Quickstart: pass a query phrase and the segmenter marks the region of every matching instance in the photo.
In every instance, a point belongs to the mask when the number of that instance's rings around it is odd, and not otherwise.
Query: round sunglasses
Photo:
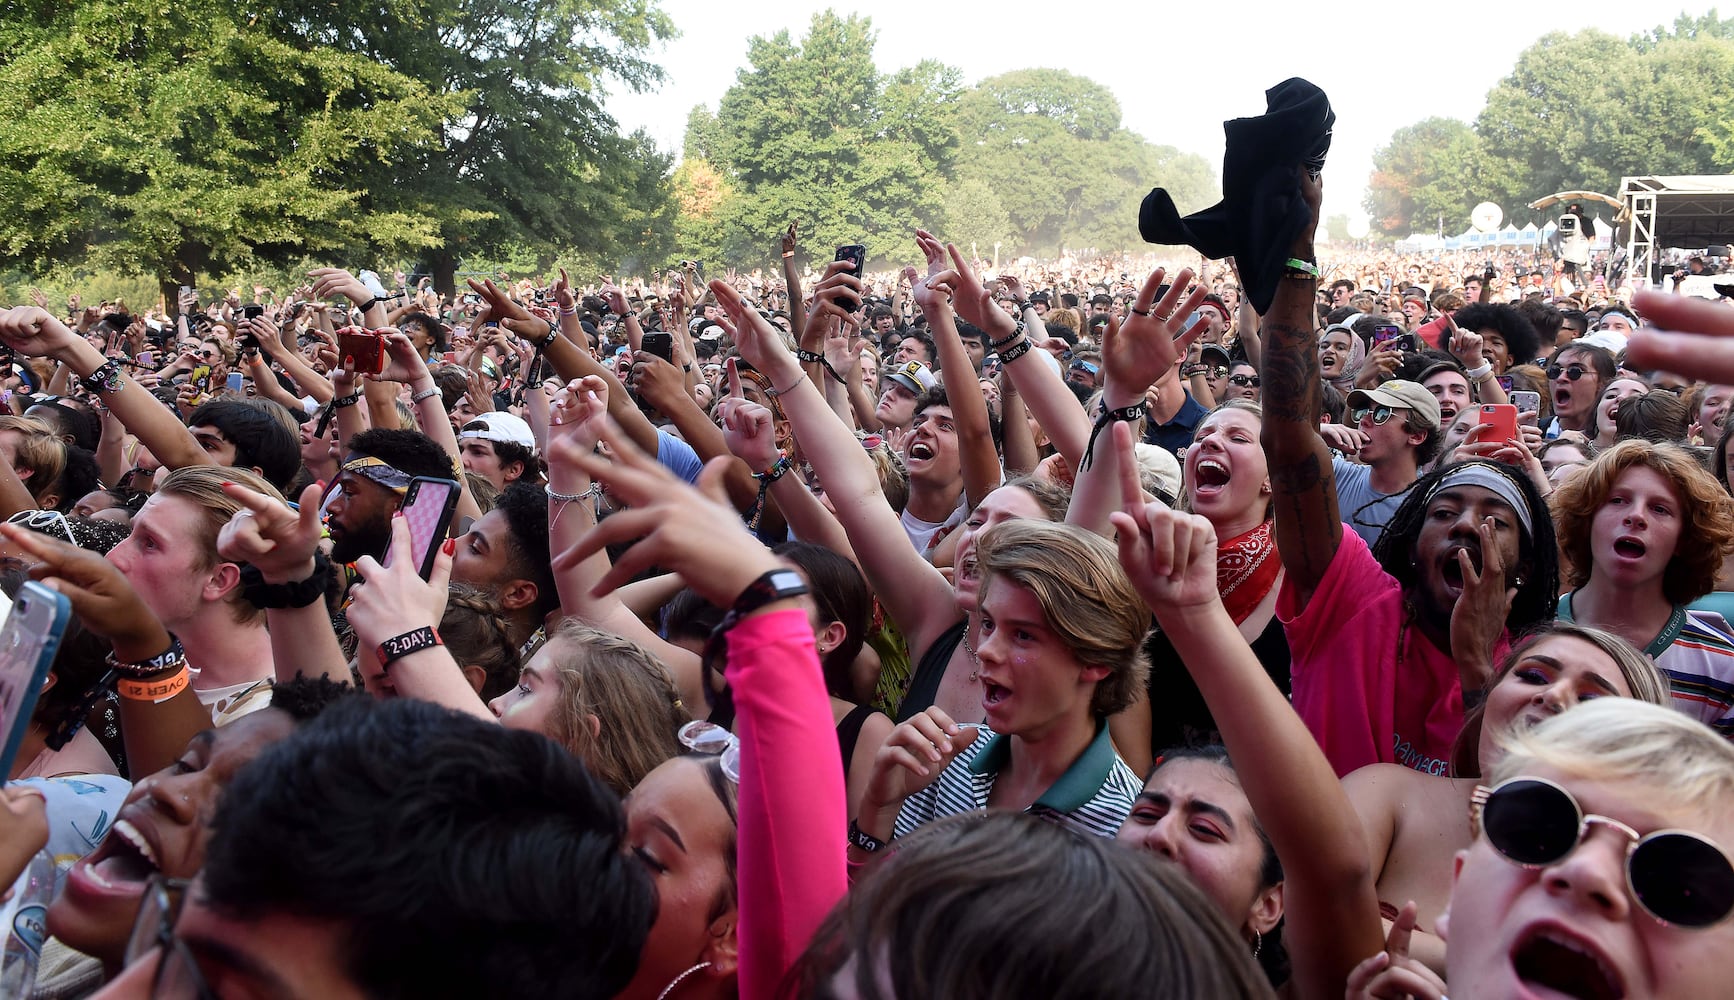
[[[1367,418],[1370,413],[1374,425],[1382,425],[1388,422],[1399,411],[1389,406],[1382,405],[1375,407],[1366,407],[1356,408],[1349,411],[1350,422],[1351,426],[1358,425]]]
[[[1565,367],[1555,364],[1545,369],[1546,377],[1551,381],[1559,378],[1563,373],[1570,382],[1579,380],[1592,370],[1576,364]]]
[[[1734,864],[1718,845],[1697,833],[1669,828],[1642,835],[1626,824],[1612,818],[1584,813],[1570,792],[1550,780],[1518,776],[1491,788],[1478,785],[1472,796],[1471,829],[1485,834],[1490,845],[1506,860],[1525,869],[1541,869],[1560,862],[1574,851],[1596,823],[1610,827],[1630,840],[1625,856],[1625,875],[1630,892],[1644,910],[1663,924],[1703,929],[1724,921],[1734,909]]]

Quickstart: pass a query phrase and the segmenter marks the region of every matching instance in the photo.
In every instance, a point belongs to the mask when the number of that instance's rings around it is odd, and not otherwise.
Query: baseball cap
[[[462,439],[479,439],[497,442],[517,444],[536,451],[536,442],[530,426],[522,419],[510,413],[502,411],[491,411],[481,414],[464,424],[458,436]]]
[[[1439,428],[1441,420],[1441,411],[1437,400],[1430,391],[1417,382],[1401,379],[1391,379],[1372,389],[1356,389],[1348,395],[1347,406],[1351,409],[1366,406],[1381,406],[1410,410],[1419,418],[1418,422],[1429,429],[1435,430]]]
[[[912,360],[890,372],[888,377],[916,395],[920,395],[937,384],[937,379],[925,364]]]

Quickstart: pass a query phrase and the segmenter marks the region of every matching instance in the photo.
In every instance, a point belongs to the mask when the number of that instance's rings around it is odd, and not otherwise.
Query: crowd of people
[[[1234,262],[1131,255],[989,265],[917,230],[921,264],[879,274],[785,232],[779,269],[701,279],[696,263],[647,281],[473,280],[449,296],[410,276],[319,268],[303,287],[202,302],[191,288],[167,311],[38,301],[0,311],[9,411],[0,416],[0,586],[46,582],[74,611],[0,796],[0,868],[18,910],[37,858],[55,862],[45,914],[12,918],[6,965],[32,997],[1346,997],[1712,997],[1734,929],[1734,532],[1726,418],[1734,397],[1734,309],[1533,254],[1318,257],[1319,174],[1296,169],[1310,216],[1261,315]],[[452,485],[449,521],[414,505],[419,489]]]

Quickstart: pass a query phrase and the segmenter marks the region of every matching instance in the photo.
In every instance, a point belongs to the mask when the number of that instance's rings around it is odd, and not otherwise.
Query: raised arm
[[[884,498],[876,469],[851,430],[840,422],[782,342],[779,332],[720,280],[711,285],[729,319],[725,325],[745,359],[779,388],[779,400],[833,504],[868,581],[913,650],[924,650],[959,619],[950,583],[913,549],[898,517]],[[813,294],[836,316],[846,312],[832,301],[837,295],[860,297],[862,283],[848,272],[847,263],[833,263]]]
[[[98,391],[106,407],[168,468],[213,464],[211,459],[178,417],[128,375],[118,364],[107,370]],[[47,312],[37,307],[17,307],[0,312],[0,339],[19,353],[55,359],[81,379],[98,372],[108,361],[99,351]]]
[[[612,462],[587,454],[577,461],[583,472],[602,480],[631,507],[609,519],[579,545],[579,557],[601,551],[607,545],[635,541],[599,588],[607,591],[652,564],[673,568],[712,604],[729,609],[726,672],[736,704],[739,747],[739,888],[740,995],[770,998],[827,913],[845,893],[846,792],[835,755],[814,751],[835,739],[833,718],[805,611],[791,598],[745,603],[755,584],[770,581],[784,566],[748,533],[727,505],[720,484],[721,461],[708,464],[697,490],[675,479],[648,456],[637,452],[605,422],[601,433],[615,455]]]
[[[792,219],[781,238],[781,265],[786,288],[787,310],[796,343],[803,343],[807,319],[805,311],[800,306],[802,299],[800,280],[800,269],[796,256],[798,248],[797,221]]]
[[[1182,270],[1158,302],[1155,296],[1168,277],[1164,269],[1158,268],[1143,282],[1124,324],[1111,320],[1103,338],[1102,353],[1105,376],[1102,411],[1088,440],[1085,458],[1079,465],[1066,521],[1110,537],[1109,516],[1119,507],[1122,453],[1113,446],[1113,436],[1105,432],[1113,423],[1134,421],[1146,414],[1146,390],[1184,358],[1188,347],[1208,326],[1202,319],[1187,327],[1187,321],[1206,295],[1204,283],[1194,282],[1191,270]],[[1132,477],[1136,478],[1134,457]]]
[[[247,566],[243,580],[254,571],[265,584],[276,586],[329,577],[331,564],[316,555],[321,532],[319,508],[322,490],[318,484],[309,485],[302,493],[298,512],[272,498],[235,483],[225,483],[222,490],[243,506],[219,532],[217,550],[224,559]],[[276,679],[280,683],[300,675],[321,676],[343,686],[351,682],[347,660],[336,637],[324,600],[324,586],[317,596],[302,606],[269,607],[266,613]]]
[[[1174,511],[1159,502],[1143,504],[1135,475],[1128,470],[1121,478],[1125,510],[1113,515],[1122,563],[1199,688],[1216,721],[1254,813],[1282,863],[1284,875],[1285,939],[1295,969],[1291,987],[1296,997],[1334,999],[1343,995],[1348,976],[1359,962],[1383,948],[1383,933],[1362,827],[1331,766],[1308,730],[1270,679],[1223,606],[1218,590],[1215,529],[1207,519]],[[1131,451],[1130,433],[1116,427],[1120,448]]]
[[[945,267],[945,251],[932,235],[918,229],[916,239],[928,258],[929,270],[926,280],[916,284],[914,268],[905,268],[903,277],[910,281],[919,306],[927,318],[936,347],[941,373],[952,373],[946,384],[946,394],[952,413],[958,441],[960,462],[968,507],[973,509],[1001,482],[1001,470],[991,431],[987,404],[972,361],[962,343],[956,326],[952,292],[965,293]]]
[[[1264,318],[1263,421],[1261,439],[1268,461],[1273,493],[1276,542],[1299,608],[1304,608],[1322,580],[1342,541],[1342,529],[1330,452],[1318,430],[1323,392],[1312,320],[1318,279],[1289,272],[1280,281],[1270,311]],[[1310,225],[1289,249],[1291,257],[1306,263],[1314,260],[1313,234],[1317,226],[1322,184],[1304,175],[1302,182],[1313,214]]]
[[[1062,374],[1033,352],[1046,350],[1047,329],[1031,304],[1019,280],[1010,275],[1000,278],[1009,293],[1020,303],[1020,316],[1014,320],[996,307],[978,308],[979,297],[959,296],[959,314],[988,333],[1001,359],[1005,378],[1015,386],[1030,414],[1034,416],[1057,450],[1075,470],[1081,462],[1092,423],[1070,390],[1065,386]],[[965,281],[973,280],[973,273]]]
[[[785,456],[777,449],[773,427],[773,414],[768,408],[745,399],[740,391],[739,375],[734,360],[728,362],[729,395],[719,402],[718,416],[729,451],[752,469],[773,470]],[[785,466],[768,485],[768,495],[774,499],[796,538],[830,548],[854,561],[855,556],[841,525],[790,467]]]

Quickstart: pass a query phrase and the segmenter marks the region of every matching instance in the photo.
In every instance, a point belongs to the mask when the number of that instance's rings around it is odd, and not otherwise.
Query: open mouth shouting
[[[1474,572],[1478,574],[1482,571],[1482,557],[1478,546],[1471,544],[1455,544],[1448,547],[1441,557],[1440,576],[1445,588],[1454,597],[1460,595],[1465,588],[1465,576],[1458,556],[1459,552],[1468,551]]]
[[[1618,1000],[1627,994],[1621,975],[1610,960],[1592,943],[1557,926],[1543,925],[1526,932],[1513,949],[1511,955],[1513,970],[1522,984],[1538,998],[1576,998],[1580,1000]]]
[[[1230,481],[1230,471],[1225,465],[1214,459],[1206,458],[1198,461],[1193,469],[1194,492],[1197,497],[1201,498],[1219,495],[1226,489]]]
[[[1643,541],[1631,536],[1621,536],[1615,540],[1612,547],[1615,556],[1623,559],[1635,561],[1642,560],[1647,553],[1647,547]]]
[[[145,831],[128,819],[122,818],[113,823],[109,834],[95,850],[74,865],[68,874],[68,890],[92,895],[138,897],[143,893],[148,879],[162,870],[160,846]]]
[[[906,447],[906,458],[920,462],[930,461],[935,456],[935,451],[931,443],[917,438]]]
[[[1012,693],[1010,689],[984,676],[981,678],[983,686],[982,704],[985,712],[990,716],[1004,707]]]

